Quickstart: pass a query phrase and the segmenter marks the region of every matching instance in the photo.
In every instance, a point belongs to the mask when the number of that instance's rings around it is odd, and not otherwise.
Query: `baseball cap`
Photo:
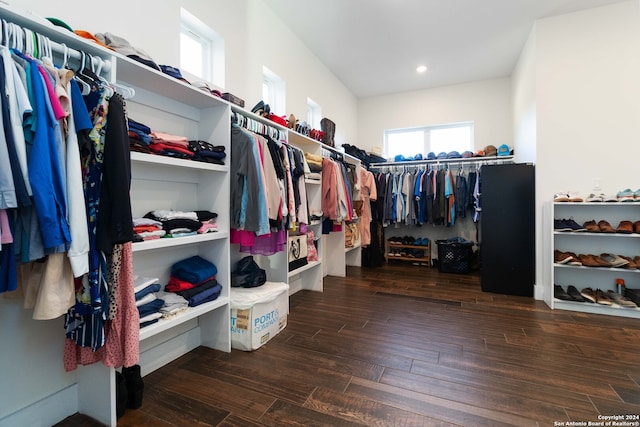
[[[179,68],[168,65],[160,65],[160,68],[162,72],[168,75],[184,82],[188,84],[191,84],[183,77]]]
[[[485,147],[484,150],[486,156],[496,156],[497,154],[497,148],[493,145],[489,145]]]
[[[499,156],[506,156],[510,155],[510,149],[508,145],[504,144],[503,144],[498,147],[497,154]]]

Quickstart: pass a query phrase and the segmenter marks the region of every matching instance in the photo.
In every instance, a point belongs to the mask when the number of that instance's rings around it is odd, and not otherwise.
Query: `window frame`
[[[431,131],[443,129],[462,128],[469,128],[470,137],[469,140],[469,151],[473,151],[475,146],[475,126],[473,121],[467,121],[463,122],[458,122],[442,124],[403,128],[388,129],[384,131],[383,153],[386,158],[394,157],[390,154],[389,145],[389,135],[412,132],[423,132],[422,153],[423,157],[426,158],[427,153],[433,151],[437,155],[431,146]],[[448,151],[459,151],[461,147],[453,148]],[[413,155],[418,153],[401,153],[404,155]]]
[[[225,88],[225,47],[224,38],[187,10],[181,7],[180,12],[180,65],[181,71],[186,71],[187,74],[203,80],[221,88]],[[183,35],[200,44],[202,48],[202,70],[198,73],[194,73],[193,70],[186,70],[182,62],[182,37]]]

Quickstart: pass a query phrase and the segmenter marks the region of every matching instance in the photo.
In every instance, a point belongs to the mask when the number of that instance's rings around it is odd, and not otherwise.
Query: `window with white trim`
[[[263,77],[262,90],[264,103],[269,105],[271,113],[280,116],[284,116],[286,113],[285,99],[286,89],[285,81],[267,67],[263,66]]]
[[[320,105],[316,102],[311,99],[312,98],[307,98],[307,124],[313,129],[321,129],[321,124],[322,114]]]
[[[180,48],[180,69],[191,75],[211,83],[221,88],[224,88],[225,82],[225,56],[224,39],[217,33],[192,14],[185,9],[181,7]]]
[[[442,152],[448,153],[454,151],[461,153],[465,151],[473,151],[474,143],[474,127],[473,122],[456,123],[412,128],[386,130],[384,133],[384,156],[387,158],[395,158],[396,155],[401,155],[405,157],[414,157],[420,153],[425,159],[428,152],[433,152],[437,155]]]

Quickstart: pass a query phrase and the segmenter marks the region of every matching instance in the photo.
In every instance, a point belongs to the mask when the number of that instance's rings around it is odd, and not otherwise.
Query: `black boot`
[[[140,367],[138,364],[131,367],[123,367],[122,372],[125,378],[128,395],[127,408],[132,409],[138,409],[142,404],[144,385],[141,375]]]
[[[127,407],[128,403],[129,395],[124,375],[117,371],[115,371],[116,379],[116,409],[117,419],[123,416]]]

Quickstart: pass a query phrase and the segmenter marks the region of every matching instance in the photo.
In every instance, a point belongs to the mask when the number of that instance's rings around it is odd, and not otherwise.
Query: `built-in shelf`
[[[576,302],[554,299],[553,306],[557,309],[570,310],[590,313],[595,314],[600,314],[634,318],[640,318],[640,308],[631,308],[615,307],[592,303]]]
[[[136,162],[161,165],[164,167],[170,166],[183,168],[213,171],[228,172],[228,165],[219,165],[191,160],[174,158],[160,155],[135,152],[131,152],[131,160]]]
[[[595,272],[602,271],[614,271],[619,272],[636,274],[640,273],[639,269],[616,268],[610,267],[612,268],[604,267],[596,267],[582,266],[562,264],[554,263],[555,268],[565,269],[588,270]]]
[[[212,241],[227,238],[229,234],[228,232],[210,232],[212,233],[201,234],[190,236],[169,238],[163,237],[163,238],[133,243],[132,247],[134,252],[137,252],[162,248],[182,246],[183,245],[188,245]]]
[[[317,267],[321,265],[321,261],[310,261],[305,265],[294,270],[288,272],[288,277],[291,277],[311,269]]]
[[[220,297],[213,301],[205,303],[195,307],[189,307],[186,311],[168,319],[161,319],[156,323],[140,329],[140,341],[144,340],[175,327],[181,324],[221,307],[223,307],[229,303],[229,297]]]

